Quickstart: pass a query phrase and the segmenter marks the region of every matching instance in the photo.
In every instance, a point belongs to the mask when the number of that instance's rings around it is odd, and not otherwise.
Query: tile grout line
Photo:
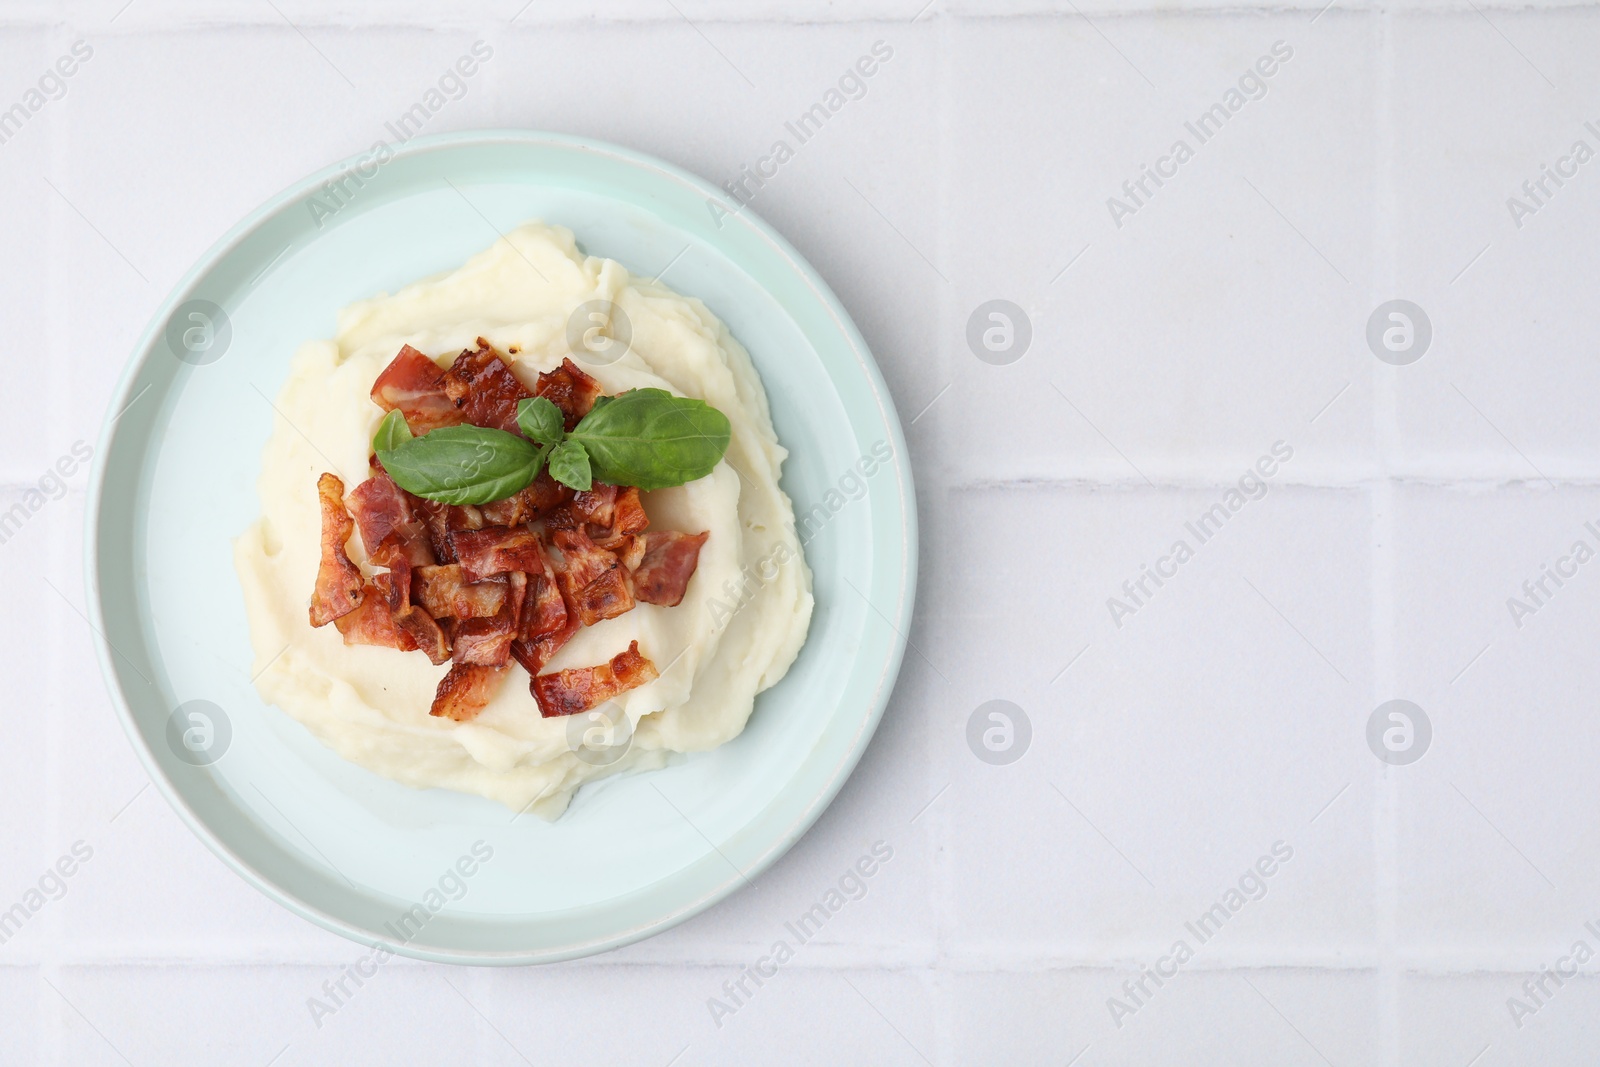
[[[1378,927],[1378,1045],[1380,1062],[1402,1067],[1398,1005],[1400,972],[1396,933],[1398,922],[1398,779],[1386,765],[1374,797],[1375,905]],[[1387,10],[1375,13],[1378,42],[1378,73],[1374,121],[1379,149],[1375,163],[1374,272],[1379,292],[1394,291],[1397,267],[1396,235],[1398,215],[1395,175],[1396,128],[1393,107],[1395,56],[1393,16]],[[1368,703],[1373,708],[1397,683],[1393,640],[1396,630],[1394,535],[1396,484],[1387,463],[1372,492],[1372,675]],[[1376,408],[1373,423],[1381,455],[1391,455],[1398,434],[1395,376],[1380,369],[1374,393]],[[1361,713],[1351,727],[1364,720],[1367,709],[1358,709]],[[1369,292],[1369,302],[1389,299]]]
[[[1134,19],[1175,14],[1219,18],[1246,16],[1309,16],[1326,7],[1335,7],[1345,15],[1382,15],[1394,6],[1381,0],[1348,0],[1330,6],[1321,0],[1244,0],[1219,7],[1172,8],[1155,3],[1080,5],[1088,15],[1097,19]],[[853,26],[890,23],[900,14],[897,7],[887,5],[844,17],[824,17],[820,6],[811,14],[789,14],[777,9],[751,14],[712,14],[695,20],[702,25],[741,25],[766,24],[782,28]],[[459,21],[443,21],[403,12],[381,17],[364,17],[352,14],[297,18],[299,26],[319,30],[360,32],[420,30],[449,32],[474,30],[482,18],[464,17]],[[609,27],[628,27],[678,23],[678,18],[655,11],[640,15],[641,5],[617,4],[615,13],[543,18],[525,12],[516,23],[539,30],[577,25],[587,22]],[[145,16],[140,20],[139,32],[178,33],[214,28],[252,30],[276,24],[269,16],[204,18],[179,11]],[[1062,15],[1061,9],[1020,5],[1011,9],[947,16],[996,22],[1011,22]],[[44,31],[70,23],[70,18],[22,14],[0,20],[0,31]],[[1417,9],[1421,14],[1462,16],[1475,14],[1468,0],[1448,0],[1438,5]],[[1531,10],[1527,4],[1512,0],[1479,0],[1477,6],[1490,13],[1515,13]],[[1533,5],[1532,11],[1584,11],[1591,3],[1545,4]]]

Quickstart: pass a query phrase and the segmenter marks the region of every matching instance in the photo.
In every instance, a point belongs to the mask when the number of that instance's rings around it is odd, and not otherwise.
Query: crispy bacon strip
[[[540,516],[531,489],[524,489],[504,499],[480,505],[479,510],[487,526],[519,526],[533,521]]]
[[[599,530],[609,530],[613,521],[618,490],[614,485],[595,482],[590,490],[577,492],[569,502],[552,510],[544,516],[547,530],[573,530],[589,525]]]
[[[547,470],[542,470],[531,485],[510,497],[479,506],[479,511],[486,525],[515,526],[531,523],[543,517],[564,512],[563,505],[573,499],[574,491],[552,479]]]
[[[555,546],[561,550],[561,561],[557,571],[565,593],[569,596],[616,567],[616,561],[614,555],[596,546],[585,530],[579,529],[553,531],[551,536]]]
[[[609,662],[590,667],[574,668],[532,677],[530,687],[543,717],[556,717],[584,712],[629,690],[648,683],[660,675],[652,661],[638,653],[638,641],[632,641],[626,650],[613,657]]]
[[[444,373],[430,358],[406,344],[375,381],[371,393],[372,400],[386,411],[400,409],[413,434],[422,434],[441,427],[459,424],[462,420],[455,403],[446,392]]]
[[[424,536],[414,541],[401,542],[399,533],[392,533],[382,541],[368,559],[375,565],[389,568],[387,572],[375,575],[373,580],[387,599],[393,612],[400,612],[411,603],[411,594],[415,567],[419,565],[433,565],[433,554]]]
[[[463,350],[443,377],[443,387],[464,421],[473,425],[519,433],[516,417],[517,401],[535,396],[516,376],[501,354],[484,338],[478,337],[476,349]]]
[[[506,575],[508,586],[507,601],[501,612],[510,619],[514,631],[520,631],[520,625],[528,593],[533,584],[533,579],[525,572],[511,572]]]
[[[616,617],[633,608],[635,600],[627,581],[626,573],[616,555],[596,546],[584,530],[555,530],[553,539],[563,555],[562,565],[558,572],[558,580],[570,607],[575,608],[581,625],[593,625],[602,620]]]
[[[415,568],[412,592],[417,602],[435,619],[454,618],[460,620],[491,617],[499,613],[506,601],[507,582],[502,576],[469,583],[460,563]]]
[[[697,568],[699,551],[709,536],[709,531],[689,535],[676,531],[654,531],[643,535],[646,547],[642,559],[632,574],[633,593],[638,600],[667,607],[677,606],[682,601],[688,582]]]
[[[528,572],[528,587],[519,626],[519,636],[531,639],[558,632],[568,625],[569,612],[548,556],[544,554],[539,572]]]
[[[361,604],[363,596],[363,579],[360,571],[348,557],[345,545],[355,526],[344,505],[344,484],[338,477],[330,473],[323,473],[317,483],[321,514],[321,558],[309,610],[310,623],[314,627],[320,627],[354,610]]]
[[[512,643],[511,653],[531,676],[536,676],[577,631],[579,624],[575,614],[569,613],[559,629],[531,638],[520,639]]]
[[[568,502],[574,497],[574,490],[554,480],[547,469],[542,470],[525,492],[529,493],[531,502],[536,512],[548,511]]]
[[[598,546],[616,555],[624,568],[630,574],[640,566],[647,547],[646,536],[633,534],[619,534],[595,542]]]
[[[541,566],[537,572],[530,572],[518,630],[518,639],[512,644],[511,653],[531,675],[536,675],[577,630],[579,625],[575,610],[571,610],[562,592],[548,555],[542,553]]]
[[[416,650],[418,646],[412,636],[397,624],[381,588],[369,584],[366,588],[361,604],[354,610],[333,621],[347,645],[373,645],[407,651]],[[379,575],[374,581],[380,581],[385,575]]]
[[[512,644],[516,637],[516,629],[513,621],[503,613],[489,618],[476,618],[463,621],[455,628],[453,658],[457,664],[473,664],[498,667],[504,666],[509,662]]]
[[[416,510],[422,514],[429,544],[440,563],[452,563],[456,560],[450,538],[453,531],[467,529],[481,529],[484,525],[483,513],[478,507],[471,505],[450,505],[418,497],[414,498]]]
[[[450,660],[452,652],[450,639],[438,622],[421,607],[413,605],[394,615],[394,622],[410,636],[418,648],[424,652],[436,666]]]
[[[614,534],[641,534],[647,529],[649,522],[644,510],[638,487],[629,486],[621,489],[616,496],[612,520],[609,524]]]
[[[500,612],[491,618],[478,618],[461,621],[455,628],[453,643],[453,657],[456,662],[501,667],[509,662],[512,644],[518,636],[518,626],[529,581],[527,574],[517,572],[507,575],[508,591],[505,603]]]
[[[431,716],[449,718],[459,723],[473,720],[494,696],[503,680],[506,668],[474,664],[454,663],[439,684],[430,711]]]
[[[577,518],[597,526],[608,528],[612,525],[618,491],[618,486],[596,482],[589,491],[579,491],[569,507]]]
[[[550,372],[541,373],[536,381],[535,393],[551,401],[562,411],[566,430],[571,431],[582,418],[587,415],[602,392],[600,384],[582,370],[569,358],[564,358],[561,366]]]
[[[486,526],[478,530],[457,530],[450,535],[453,552],[468,581],[478,581],[494,575],[516,572],[541,571],[544,556],[538,535],[524,527]]]
[[[410,595],[412,571],[408,562],[401,558],[397,563],[397,569],[386,572],[375,574],[372,579],[373,588],[384,600],[392,613],[399,613],[410,606]]]
[[[376,563],[381,544],[392,537],[404,550],[411,563],[419,565],[436,563],[424,524],[417,516],[412,502],[418,499],[398,487],[386,473],[381,471],[356,487],[348,496],[346,502],[356,522],[369,557]]]

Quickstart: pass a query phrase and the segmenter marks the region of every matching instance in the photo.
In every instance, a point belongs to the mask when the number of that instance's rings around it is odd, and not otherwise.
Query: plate
[[[488,131],[422,138],[347,161],[305,179],[253,213],[207,253],[167,299],[136,348],[103,427],[87,517],[87,581],[101,664],[126,731],[158,788],[198,836],[245,879],[298,914],[356,941],[432,961],[517,964],[578,957],[633,942],[685,920],[739,888],[781,856],[820,815],[858,761],[882,714],[902,658],[913,603],[916,556],[914,492],[899,421],[866,345],[832,291],[783,238],[705,181],[630,149],[572,137],[522,131]],[[242,596],[233,569],[231,543],[259,513],[255,479],[290,356],[303,340],[333,336],[337,308],[456,266],[529,218],[570,227],[582,247],[703,300],[748,348],[766,385],[779,438],[790,451],[781,483],[797,507],[817,604],[804,650],[784,680],[758,698],[749,727],[733,742],[658,770],[616,777],[581,789],[564,818],[550,824],[465,794],[405,788],[342,760],[255,692]],[[876,448],[893,456],[865,477],[859,462]]]

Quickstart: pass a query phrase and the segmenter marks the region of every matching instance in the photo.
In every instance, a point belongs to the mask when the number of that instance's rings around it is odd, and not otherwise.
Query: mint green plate
[[[819,816],[858,761],[882,713],[901,661],[914,595],[916,540],[912,478],[896,413],[864,342],[831,290],[785,240],[706,182],[646,155],[584,139],[523,131],[488,131],[411,140],[380,166],[358,158],[309,177],[252,214],[203,257],[158,312],[133,355],[103,429],[87,524],[87,582],[102,667],[130,740],[163,794],[199,837],[249,882],[304,917],[354,940],[425,959],[469,963],[528,963],[577,957],[633,942],[687,919],[735,890],[779,858]],[[732,743],[665,768],[587,786],[553,825],[460,793],[410,790],[341,760],[280,710],[263,704],[251,684],[251,651],[229,543],[257,516],[257,467],[292,351],[305,339],[332,336],[336,308],[457,265],[515,225],[535,217],[572,228],[582,247],[702,299],[750,350],[767,388],[779,437],[790,451],[782,483],[812,530],[805,552],[815,578],[816,609],[806,646],[785,680],[758,698],[749,727]],[[182,341],[197,299],[225,312],[201,357]],[[867,479],[851,471],[876,444],[894,457]],[[355,168],[333,212],[326,184]]]

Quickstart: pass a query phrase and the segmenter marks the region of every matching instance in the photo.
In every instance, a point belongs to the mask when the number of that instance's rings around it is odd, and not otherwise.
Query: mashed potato
[[[671,754],[711,749],[740,734],[756,696],[783,677],[805,639],[813,604],[791,503],[777,484],[785,451],[777,442],[764,392],[747,352],[700,302],[634,276],[615,261],[583,256],[568,230],[529,223],[454,271],[342,310],[335,339],[302,345],[276,402],[279,415],[264,453],[259,487],[262,515],[234,544],[262,697],[291,714],[342,757],[406,785],[455,789],[555,818],[584,781],[626,769],[661,766]],[[644,603],[616,618],[580,629],[544,670],[601,664],[636,640],[662,676],[616,699],[634,729],[627,753],[609,764],[580,750],[572,720],[540,717],[524,670],[514,662],[499,693],[473,722],[458,723],[427,714],[437,685],[447,670],[416,652],[344,644],[335,627],[311,628],[306,609],[319,562],[318,474],[331,470],[351,489],[367,477],[371,438],[383,413],[368,397],[374,379],[405,343],[445,364],[481,334],[514,361],[516,374],[528,384],[568,356],[568,316],[589,300],[612,300],[631,324],[632,343],[616,361],[602,366],[574,357],[610,393],[652,385],[704,400],[727,415],[733,431],[727,454],[710,475],[685,486],[643,494],[653,528],[711,532],[681,605],[669,608]],[[349,540],[350,557],[369,571],[358,534]]]

